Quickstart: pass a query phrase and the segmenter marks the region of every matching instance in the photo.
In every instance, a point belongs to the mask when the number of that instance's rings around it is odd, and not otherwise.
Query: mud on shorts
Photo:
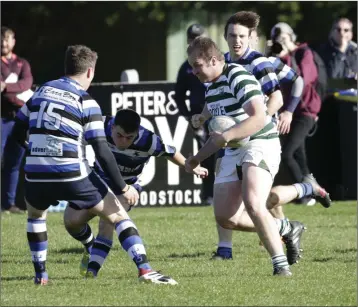
[[[273,180],[278,171],[281,158],[281,147],[279,138],[275,138],[273,139],[259,139],[250,141],[245,147],[235,150],[231,153],[227,150],[222,158],[217,158],[215,173],[216,175],[214,184],[242,180],[242,165],[246,162],[251,163],[268,171],[271,175]]]

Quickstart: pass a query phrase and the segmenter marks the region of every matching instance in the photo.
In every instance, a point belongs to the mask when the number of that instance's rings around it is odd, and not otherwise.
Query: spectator
[[[277,56],[287,65],[294,68],[304,81],[304,87],[301,100],[295,110],[291,124],[290,131],[287,135],[282,136],[282,161],[286,166],[291,174],[295,182],[313,182],[318,184],[313,176],[310,172],[308,167],[305,146],[305,142],[306,138],[318,119],[317,115],[321,108],[321,100],[315,88],[318,77],[318,72],[314,60],[313,52],[306,43],[296,44],[296,36],[292,28],[286,23],[280,22],[273,27],[271,31],[271,37],[273,44],[272,48],[273,54]],[[290,92],[287,88],[282,88],[284,100],[289,98]],[[304,202],[309,203],[310,199],[305,199]]]
[[[24,153],[24,149],[14,142],[14,144],[8,144],[11,148],[10,154],[3,154],[6,143],[12,141],[8,138],[11,133],[15,122],[14,119],[18,109],[32,96],[31,88],[33,80],[29,63],[24,59],[19,57],[12,52],[15,45],[15,35],[14,31],[6,27],[1,27],[1,114],[2,118],[1,133],[1,155],[3,168],[1,186],[1,193],[2,207],[5,212],[16,213],[21,213],[25,212],[15,205],[16,193],[19,175],[19,170]]]
[[[318,48],[318,52],[322,58],[326,66],[329,79],[330,78],[336,79],[353,78],[357,78],[358,65],[357,62],[357,44],[352,41],[353,34],[352,30],[353,24],[348,18],[340,18],[334,22],[331,29],[328,42]]]
[[[198,143],[199,149],[204,145],[208,138],[208,130],[207,125],[196,129],[191,125],[190,117],[195,114],[200,114],[205,104],[205,87],[192,72],[192,69],[187,60],[181,65],[178,74],[175,89],[175,100],[180,113],[183,116],[187,119],[194,133],[196,139]],[[215,154],[210,157],[202,162],[202,166],[208,169],[209,173],[208,177],[203,179],[201,197],[203,201],[203,204],[212,205],[213,194]],[[187,42],[188,46],[196,37],[206,35],[205,27],[199,24],[193,24],[187,28]],[[190,108],[189,110],[186,104],[186,97],[187,91],[190,91]]]

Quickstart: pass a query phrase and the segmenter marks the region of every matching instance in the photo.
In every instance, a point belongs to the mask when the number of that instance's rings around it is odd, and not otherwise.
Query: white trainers
[[[175,280],[168,276],[165,276],[155,271],[151,271],[151,272],[139,276],[139,282],[151,283],[160,284],[165,284],[176,285],[178,284]]]

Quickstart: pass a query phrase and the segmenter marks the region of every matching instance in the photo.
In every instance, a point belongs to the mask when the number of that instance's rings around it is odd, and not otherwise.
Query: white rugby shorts
[[[241,174],[240,174],[243,163],[248,162],[267,170],[271,175],[273,180],[278,172],[281,158],[281,146],[279,138],[275,138],[273,139],[259,139],[250,141],[246,146],[239,149],[233,154],[225,155],[221,158],[217,158],[215,173],[215,180],[214,184],[216,184],[240,180]]]

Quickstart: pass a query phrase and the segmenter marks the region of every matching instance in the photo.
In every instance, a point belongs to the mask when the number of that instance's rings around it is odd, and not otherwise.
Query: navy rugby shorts
[[[62,200],[67,201],[70,207],[77,210],[85,209],[89,209],[97,205],[108,193],[108,185],[93,171],[85,178],[80,180],[65,182],[35,182],[25,181],[25,198],[30,205],[39,210],[46,210],[51,205],[58,205],[58,200]]]

